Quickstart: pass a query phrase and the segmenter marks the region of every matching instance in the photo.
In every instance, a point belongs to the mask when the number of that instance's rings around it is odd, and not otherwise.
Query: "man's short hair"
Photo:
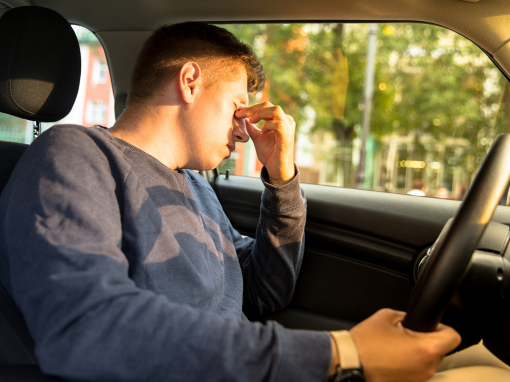
[[[183,65],[187,62],[195,62],[200,65],[204,78],[205,87],[211,87],[220,81],[235,81],[239,78],[241,67],[246,69],[248,80],[247,87],[249,93],[259,92],[264,87],[265,79],[263,67],[250,46],[241,42],[237,37],[225,29],[212,25],[200,22],[187,22],[177,24],[167,25],[157,28],[144,44],[137,58],[131,80],[128,101],[141,101],[151,97],[165,86],[178,75]]]

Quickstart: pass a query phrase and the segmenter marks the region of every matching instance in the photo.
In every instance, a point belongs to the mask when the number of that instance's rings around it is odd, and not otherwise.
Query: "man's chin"
[[[213,170],[217,168],[221,163],[224,159],[228,159],[230,156],[229,154],[229,156],[221,160],[217,163],[212,163],[204,164],[199,167],[201,168],[196,170],[200,171],[204,171]]]
[[[213,170],[217,168],[221,163],[224,159],[226,159],[230,158],[230,154],[229,156],[223,158],[219,157],[216,158],[216,160],[212,160],[196,162],[188,167],[184,167],[187,169],[197,171],[202,171]]]

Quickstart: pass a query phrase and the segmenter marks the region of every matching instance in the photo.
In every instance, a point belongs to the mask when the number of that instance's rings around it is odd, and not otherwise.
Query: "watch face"
[[[357,370],[351,370],[353,371],[348,371],[343,374],[339,380],[341,382],[366,382],[364,375]]]

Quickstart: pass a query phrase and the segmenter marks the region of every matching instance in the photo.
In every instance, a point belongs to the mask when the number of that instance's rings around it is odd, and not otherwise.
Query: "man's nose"
[[[239,119],[234,117],[233,120],[233,133],[234,141],[237,142],[247,142],[249,139],[249,135],[247,131],[245,119]]]

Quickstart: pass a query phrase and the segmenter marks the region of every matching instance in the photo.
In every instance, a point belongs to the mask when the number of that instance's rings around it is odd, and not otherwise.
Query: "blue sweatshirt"
[[[172,170],[148,154],[100,128],[90,128],[74,125],[61,125],[52,128],[43,134],[29,147],[17,166],[0,200],[0,278],[25,317],[36,344],[36,355],[44,372],[75,380],[104,381],[325,381],[330,363],[330,341],[328,333],[285,329],[274,321],[266,324],[248,322],[242,310],[255,314],[269,313],[283,308],[290,302],[303,255],[306,204],[297,178],[278,189],[267,183],[267,172],[263,171],[264,190],[256,239],[244,238],[232,227],[210,185],[196,173],[186,170]]]

